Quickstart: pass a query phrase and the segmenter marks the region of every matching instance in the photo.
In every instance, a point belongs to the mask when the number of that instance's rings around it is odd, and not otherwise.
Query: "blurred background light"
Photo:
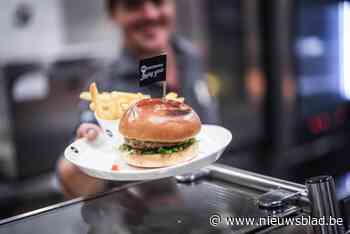
[[[349,46],[350,38],[350,33],[349,29],[350,21],[350,3],[348,2],[344,2],[341,7],[342,7],[342,14],[339,16],[343,18],[342,19],[340,25],[341,29],[340,30],[343,36],[340,40],[341,55],[341,59],[340,63],[341,69],[340,68],[342,78],[341,80],[341,84],[343,92],[343,94],[346,99],[350,99],[350,60],[350,44]]]

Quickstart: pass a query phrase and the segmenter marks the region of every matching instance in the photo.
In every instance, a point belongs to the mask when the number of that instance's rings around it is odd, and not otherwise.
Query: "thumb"
[[[91,128],[87,130],[86,138],[88,141],[92,141],[96,139],[98,135],[98,133],[95,129]]]

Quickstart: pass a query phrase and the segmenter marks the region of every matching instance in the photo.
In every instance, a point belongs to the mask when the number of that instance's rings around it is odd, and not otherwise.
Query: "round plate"
[[[161,168],[138,168],[130,166],[121,158],[118,148],[122,142],[113,142],[102,134],[95,142],[89,142],[84,139],[77,140],[67,147],[64,154],[67,160],[79,167],[82,171],[91,176],[107,180],[126,181],[148,180],[174,176],[194,172],[216,161],[221,155],[230,142],[232,138],[231,132],[222,127],[213,125],[202,125],[202,128],[200,132],[196,137],[199,142],[199,152],[197,156],[190,160],[173,166]],[[118,171],[112,170],[114,164],[118,164]]]

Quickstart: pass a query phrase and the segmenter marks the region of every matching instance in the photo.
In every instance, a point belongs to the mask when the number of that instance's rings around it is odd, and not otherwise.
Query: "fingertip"
[[[97,131],[93,129],[89,129],[87,132],[86,138],[90,141],[92,141],[96,139],[98,134],[98,133]]]

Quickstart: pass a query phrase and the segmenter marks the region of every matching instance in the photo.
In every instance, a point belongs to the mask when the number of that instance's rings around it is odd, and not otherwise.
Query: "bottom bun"
[[[126,152],[122,152],[122,156],[125,161],[130,165],[138,167],[147,168],[157,168],[170,166],[184,162],[192,159],[197,156],[198,150],[198,143],[194,143],[194,144],[186,148],[185,150],[178,152],[170,154],[145,154],[142,155],[138,154],[131,154]]]

